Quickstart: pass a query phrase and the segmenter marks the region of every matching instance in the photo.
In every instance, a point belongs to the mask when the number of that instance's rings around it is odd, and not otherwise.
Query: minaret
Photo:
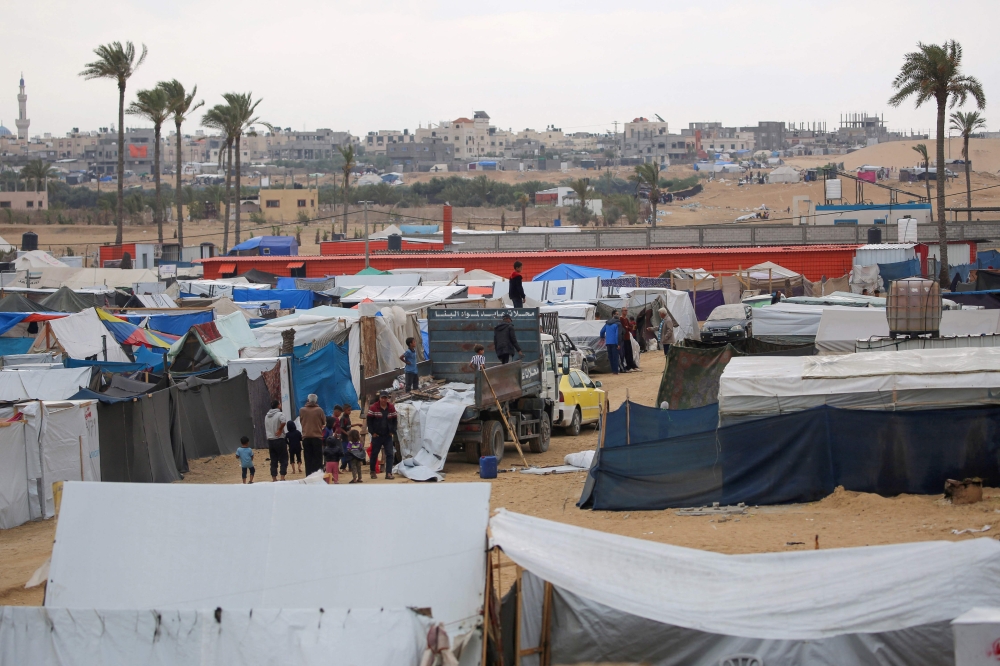
[[[27,96],[25,93],[25,85],[22,72],[20,82],[20,89],[17,97],[19,108],[19,116],[15,123],[17,130],[19,140],[28,140],[28,130],[30,122],[26,114],[26,104]]]

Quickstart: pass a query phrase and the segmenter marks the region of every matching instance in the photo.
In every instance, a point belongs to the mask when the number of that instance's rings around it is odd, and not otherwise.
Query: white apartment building
[[[443,121],[434,126],[416,129],[415,140],[418,144],[425,138],[435,138],[455,146],[455,159],[470,161],[485,157],[502,156],[513,147],[514,139],[510,132],[498,129],[490,125],[490,117],[483,111],[476,111],[472,119],[462,117],[452,121]]]

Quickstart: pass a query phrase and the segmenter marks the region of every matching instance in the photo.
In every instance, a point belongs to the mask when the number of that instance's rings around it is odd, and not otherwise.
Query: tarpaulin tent
[[[741,354],[730,345],[711,348],[686,347],[680,344],[674,344],[667,353],[666,363],[656,400],[657,406],[667,401],[671,409],[691,409],[718,402],[720,376],[732,358]]]
[[[167,362],[172,372],[192,372],[212,367],[223,367],[231,360],[239,357],[239,350],[235,343],[220,332],[215,322],[194,325],[188,332],[174,343],[167,354]]]
[[[691,291],[687,292],[693,304],[698,321],[705,321],[714,309],[719,306],[725,304],[724,292],[721,290],[702,291],[700,290],[696,292]]]
[[[603,447],[632,445],[703,432],[714,431],[718,425],[718,403],[713,403],[700,407],[689,409],[664,410],[627,401],[607,415],[607,432],[603,441]]]
[[[75,313],[97,306],[106,306],[106,301],[103,297],[99,298],[92,294],[78,294],[68,287],[62,286],[56,291],[42,300],[41,305],[49,310],[57,312]]]
[[[28,299],[21,294],[15,293],[0,299],[0,312],[52,312],[52,310],[39,303],[34,302]]]
[[[25,337],[21,338],[17,337],[10,338],[6,337],[0,337],[0,356],[27,354],[34,342],[34,337]]]
[[[564,280],[570,280],[595,277],[605,279],[613,279],[625,274],[621,271],[601,268],[596,268],[563,263],[555,266],[534,276],[531,281]]]
[[[484,550],[489,509],[490,484],[409,484],[378,487],[287,483],[259,483],[249,488],[231,484],[76,484],[65,485],[45,598],[46,608],[194,610],[221,607],[223,616],[234,609],[269,608],[428,608],[454,637],[476,629],[482,620],[487,562]],[[345,538],[335,529],[316,529],[317,516],[341,516],[355,505],[380,519],[354,524],[355,538]],[[330,571],[319,576],[315,567],[288,566],[305,554]],[[445,530],[427,530],[426,512],[430,506]],[[252,586],[235,562],[256,562]],[[366,657],[355,663],[372,663]]]
[[[0,335],[4,334],[10,331],[19,324],[26,323],[42,322],[61,318],[68,315],[60,313],[28,312],[0,312]]]
[[[218,316],[215,321],[216,326],[221,334],[232,342],[234,346],[238,351],[248,347],[259,347],[260,345],[257,339],[253,333],[246,319],[240,313],[230,313],[232,314]]]
[[[815,344],[821,354],[855,353],[857,340],[890,335],[885,309],[867,308],[853,308],[837,309],[829,308],[822,311],[819,326],[817,330]]]
[[[32,347],[32,351],[60,350],[71,358],[82,359],[89,358],[119,362],[132,362],[105,326],[93,307],[62,318],[50,320],[43,323]]]
[[[1000,271],[983,269],[978,269],[975,287],[975,291],[1000,290]]]
[[[180,314],[129,315],[125,317],[132,324],[145,327],[153,331],[165,333],[176,336],[181,336],[188,332],[192,326],[214,321],[215,313],[212,309],[201,312],[191,312]]]
[[[257,236],[232,247],[228,252],[228,256],[293,256],[298,254],[298,245],[294,236]]]
[[[90,367],[70,368],[49,367],[45,365],[20,365],[0,370],[0,402],[14,402],[26,400],[64,400],[70,398],[81,388],[89,385],[92,372]]]
[[[917,276],[921,276],[921,266],[919,258],[914,258],[902,262],[886,263],[879,263],[878,266],[880,275],[887,289],[890,282],[896,280]]]
[[[303,309],[313,308],[315,292],[309,290],[289,289],[274,289],[264,290],[241,288],[233,288],[232,295],[234,302],[255,302],[263,300],[276,300],[280,302],[280,307],[284,309],[290,308]]]
[[[520,630],[502,633],[520,637],[514,652],[540,645],[539,639],[547,634],[551,663],[617,662],[658,664],[664,666],[716,666],[727,663],[802,664],[877,666],[889,663],[928,666],[953,663],[953,636],[949,622],[973,607],[994,605],[1000,591],[1000,544],[989,538],[954,543],[943,541],[797,552],[727,555],[620,536],[500,510],[490,520],[491,542],[524,571],[518,591]],[[727,660],[741,654],[743,661]]]
[[[228,379],[212,380],[190,377],[169,388],[172,400],[174,430],[173,435],[175,446],[179,440],[188,459],[235,453],[242,435],[252,437],[254,433],[253,418],[251,414],[249,380],[245,373]]]
[[[107,330],[111,332],[117,342],[123,344],[153,348],[169,349],[178,337],[167,334],[157,334],[153,332],[139,327],[121,318],[111,315],[102,309],[96,309],[97,314]]]
[[[150,368],[149,364],[140,361],[134,362],[116,362],[92,360],[84,360],[68,358],[64,360],[65,368],[97,368],[103,372],[116,373],[128,373],[141,371]],[[162,357],[162,353],[157,355]]]
[[[307,395],[314,392],[319,398],[318,404],[330,413],[334,405],[350,404],[356,409],[360,409],[357,392],[352,381],[348,342],[337,343],[332,341],[312,352],[312,345],[301,345],[295,348],[291,368],[296,410],[305,404]]]
[[[249,283],[274,286],[279,276],[253,268],[240,275],[240,277],[245,278]]]
[[[9,529],[25,523],[31,518],[28,495],[28,481],[27,452],[25,438],[25,423],[21,421],[7,422],[0,422],[0,529]]]

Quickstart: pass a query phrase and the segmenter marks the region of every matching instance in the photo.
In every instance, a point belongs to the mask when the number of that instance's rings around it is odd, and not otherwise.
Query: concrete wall
[[[299,212],[305,212],[311,219],[318,216],[318,191],[312,187],[307,189],[261,189],[260,194],[260,204],[261,210],[268,222],[292,222],[297,220]]]
[[[21,191],[19,192],[0,192],[0,208],[10,208],[16,210],[43,210],[48,209],[48,194],[44,191],[35,192],[29,191]]]

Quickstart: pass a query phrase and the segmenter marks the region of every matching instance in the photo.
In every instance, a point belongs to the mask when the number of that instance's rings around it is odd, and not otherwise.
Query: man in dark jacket
[[[394,407],[389,400],[389,391],[382,391],[377,402],[370,407],[367,413],[367,426],[368,432],[371,437],[370,472],[372,480],[376,478],[377,461],[380,451],[384,451],[385,457],[385,479],[390,480],[394,479],[392,472],[395,461],[393,435],[396,431],[398,418]]]
[[[494,328],[494,339],[495,353],[503,365],[510,361],[515,351],[523,358],[524,354],[519,345],[516,336],[509,314],[505,314],[501,323]]]
[[[514,270],[510,277],[510,281],[508,294],[512,301],[514,308],[522,308],[526,296],[523,287],[523,277],[521,274],[522,263],[518,261],[514,263]]]

